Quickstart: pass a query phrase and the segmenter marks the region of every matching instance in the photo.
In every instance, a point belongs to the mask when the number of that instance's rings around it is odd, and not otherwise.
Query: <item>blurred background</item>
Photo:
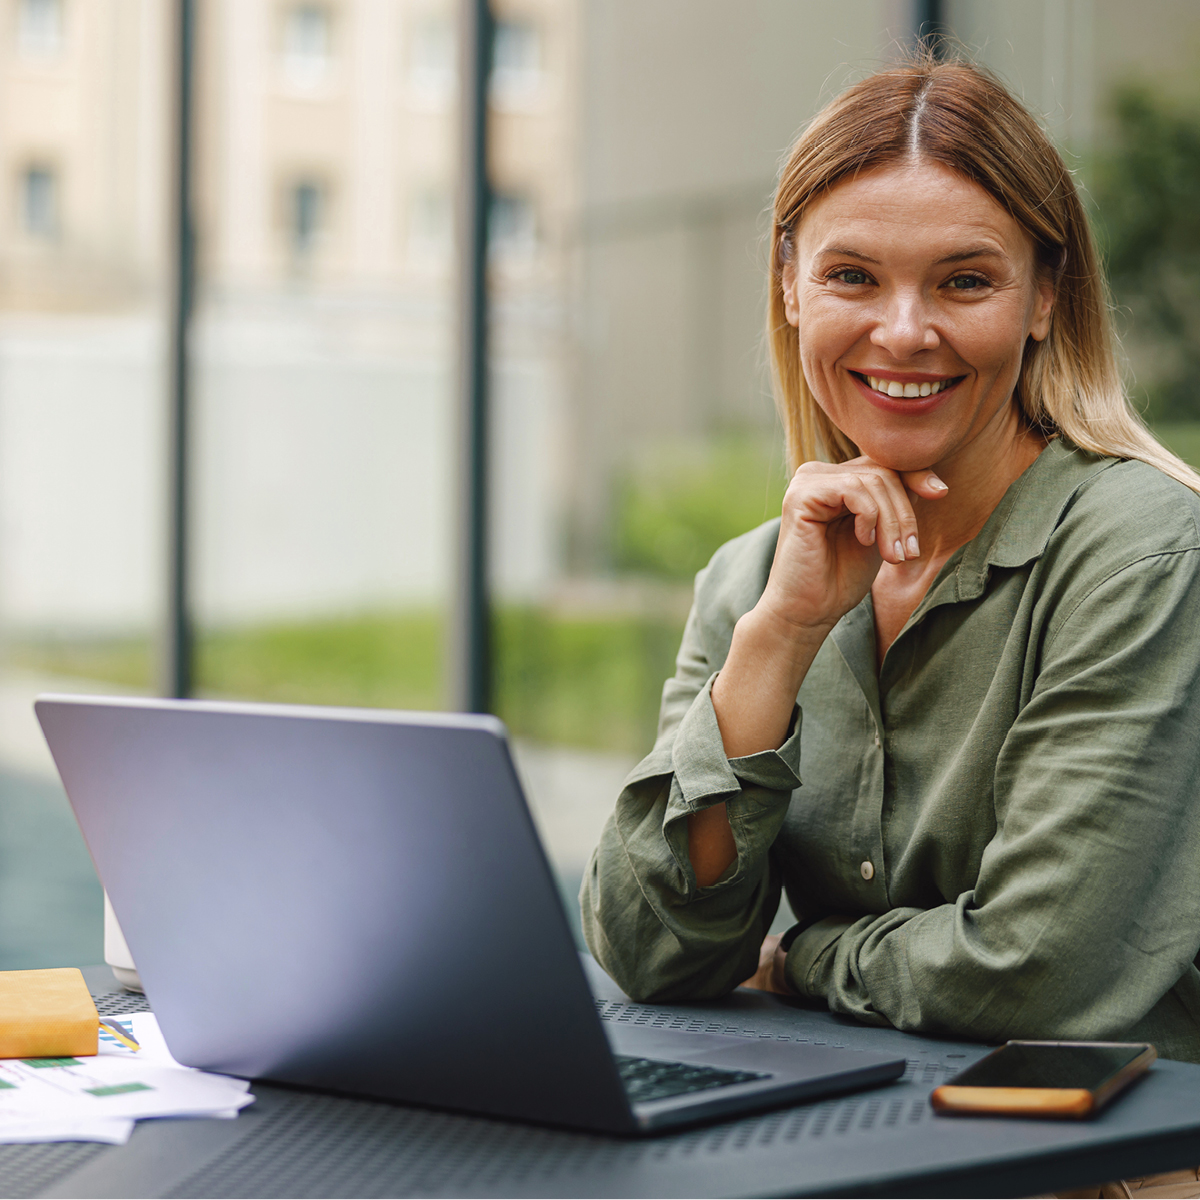
[[[1134,395],[1163,440],[1200,467],[1200,10],[1193,0],[948,0],[497,0],[488,99],[490,366],[489,519],[492,707],[509,724],[539,823],[569,897],[626,772],[651,745],[661,682],[670,674],[695,572],[721,542],[777,514],[785,474],[762,348],[765,219],[780,154],[823,101],[897,55],[930,20],[997,72],[1042,118],[1083,185],[1109,260]],[[419,709],[454,705],[446,651],[460,526],[455,514],[459,7],[449,0],[195,0],[193,132],[196,285],[189,325],[188,558],[194,695]],[[0,0],[0,969],[101,961],[101,894],[30,709],[39,691],[158,692],[168,591],[172,128],[177,66],[173,0]]]

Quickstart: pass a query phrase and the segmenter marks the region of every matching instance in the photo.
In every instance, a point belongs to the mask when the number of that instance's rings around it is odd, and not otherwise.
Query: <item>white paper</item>
[[[170,1053],[153,1012],[139,1012],[119,1018],[109,1018],[120,1023],[132,1033],[133,1039],[139,1043],[139,1050],[135,1053],[139,1059],[156,1066],[167,1066],[186,1071],[194,1070],[178,1063]],[[103,1053],[128,1057],[132,1052],[110,1037],[103,1047]],[[245,1081],[236,1081],[231,1081],[242,1085]]]
[[[7,1120],[0,1122],[0,1144],[72,1141],[97,1142],[119,1145],[125,1144],[131,1134],[135,1123],[132,1119],[102,1119],[72,1122],[57,1118],[22,1120]]]
[[[141,1013],[117,1019],[140,1044],[138,1051],[128,1049],[102,1027],[99,1055],[65,1060],[0,1060],[0,1142],[67,1140],[105,1141],[119,1144],[127,1140],[134,1120],[161,1117],[209,1117],[229,1119],[253,1100],[247,1081],[183,1067],[171,1057],[152,1014]]]

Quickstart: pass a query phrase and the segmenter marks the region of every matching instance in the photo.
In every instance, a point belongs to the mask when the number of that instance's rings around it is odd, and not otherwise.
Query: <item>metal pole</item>
[[[913,40],[916,45],[923,43],[930,48],[936,57],[941,58],[944,52],[943,40],[949,33],[945,20],[945,6],[942,0],[913,0]]]
[[[176,0],[172,71],[173,99],[171,208],[169,221],[171,276],[168,347],[167,592],[161,652],[160,692],[167,697],[187,697],[192,689],[192,642],[188,598],[188,480],[189,386],[188,335],[193,301],[195,244],[192,208],[193,86],[195,28],[195,0]]]
[[[488,712],[491,706],[491,650],[488,584],[488,366],[487,223],[490,197],[487,174],[487,110],[493,27],[487,0],[459,0],[460,73],[460,148],[459,160],[457,346],[458,381],[456,571],[453,606],[449,630],[450,691],[453,708],[469,712]]]

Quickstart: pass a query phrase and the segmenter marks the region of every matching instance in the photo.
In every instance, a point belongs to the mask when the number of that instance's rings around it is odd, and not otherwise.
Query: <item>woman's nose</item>
[[[936,349],[940,340],[933,323],[933,314],[920,295],[905,293],[893,295],[887,303],[871,335],[871,343],[886,351],[894,360],[903,361],[922,350]]]

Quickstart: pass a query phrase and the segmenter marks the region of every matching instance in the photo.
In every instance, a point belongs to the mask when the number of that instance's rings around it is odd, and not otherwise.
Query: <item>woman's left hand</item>
[[[787,983],[784,971],[787,953],[780,944],[781,939],[780,935],[768,935],[764,940],[760,949],[759,965],[756,973],[739,986],[787,995],[793,994]]]

